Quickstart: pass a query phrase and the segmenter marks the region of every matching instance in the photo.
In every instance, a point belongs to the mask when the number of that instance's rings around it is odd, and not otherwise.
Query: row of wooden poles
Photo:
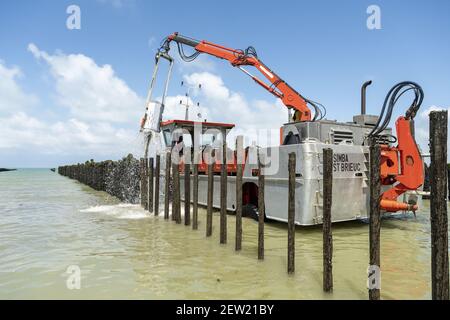
[[[124,202],[135,203],[139,202],[140,194],[139,162],[130,153],[128,156],[116,161],[106,160],[108,161],[95,162],[92,159],[82,164],[67,165],[58,167],[59,174],[78,181],[98,191],[104,191]]]
[[[96,190],[106,190],[106,176],[111,165],[112,165],[112,161],[106,161],[97,163],[92,160],[86,162],[83,164],[79,164],[67,166],[62,166],[58,167],[58,173],[69,178],[78,180],[80,182]]]
[[[449,299],[448,243],[447,232],[448,228],[446,200],[447,168],[447,112],[431,112],[430,117],[431,178],[431,220],[432,280],[432,299]],[[333,254],[332,220],[333,150],[328,148],[323,150],[323,288],[324,292],[331,292],[333,288],[332,258]],[[370,141],[370,191],[369,234],[370,266],[380,267],[380,248],[381,216],[380,209],[381,189],[380,172],[381,150],[376,138]],[[141,160],[141,205],[158,216],[159,212],[160,185],[160,156],[156,155],[155,164],[153,158]],[[287,273],[292,274],[295,270],[295,197],[296,175],[296,153],[289,153],[288,168],[289,172],[288,187],[288,220]],[[184,171],[184,222],[186,226],[192,225],[193,230],[198,230],[198,188],[199,174],[197,165],[185,164]],[[167,151],[166,155],[164,213],[164,218],[169,220],[170,188],[171,178],[173,183],[172,202],[172,218],[177,224],[181,224],[180,173],[178,164],[172,164],[171,153]],[[242,163],[243,155],[243,136],[238,136],[236,143],[238,158],[236,177],[236,217],[235,250],[239,251],[242,247],[242,201],[243,167]],[[258,167],[259,171],[258,182],[258,259],[264,260],[265,178],[262,164],[258,155]],[[226,208],[227,190],[227,168],[225,158],[221,165],[220,188],[220,244],[227,244],[227,212]],[[207,198],[206,237],[212,236],[214,178],[213,165],[209,164],[207,172],[208,179]],[[369,288],[369,300],[380,300],[380,287]],[[192,198],[193,213],[191,222],[190,210],[191,205],[191,174],[193,179]],[[373,273],[367,276],[372,279]],[[226,151],[226,143],[222,148]]]

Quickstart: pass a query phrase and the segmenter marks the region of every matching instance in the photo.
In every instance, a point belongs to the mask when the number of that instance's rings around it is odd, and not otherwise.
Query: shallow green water
[[[368,225],[362,222],[341,223],[333,226],[334,248],[334,291],[331,295],[322,293],[322,238],[321,227],[298,229],[296,235],[296,272],[292,277],[286,274],[287,232],[285,224],[266,223],[265,261],[257,261],[257,222],[247,219],[243,221],[244,236],[242,253],[234,253],[234,216],[228,216],[228,245],[219,245],[218,232],[218,213],[214,216],[213,238],[205,238],[205,212],[201,210],[198,231],[148,214],[137,206],[119,204],[115,199],[47,170],[20,170],[0,174],[0,299],[51,299],[111,298],[126,299],[199,299],[203,298],[242,299],[367,299],[366,272],[368,264]],[[411,215],[400,218],[384,220],[382,224],[382,299],[430,299],[430,232],[427,201],[417,219]],[[69,290],[66,284],[69,275],[66,271],[70,265],[80,266],[81,274],[81,289]]]

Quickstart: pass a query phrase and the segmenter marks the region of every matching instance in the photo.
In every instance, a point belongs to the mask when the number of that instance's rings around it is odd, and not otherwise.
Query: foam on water
[[[80,212],[85,213],[90,213],[103,214],[119,219],[128,219],[132,220],[139,219],[144,219],[155,216],[148,211],[143,209],[140,205],[130,204],[121,203],[116,205],[102,205],[92,206],[88,208],[79,210]],[[184,219],[184,205],[182,201],[181,218]],[[164,209],[160,208],[159,213],[160,217],[164,215]],[[170,204],[169,209],[169,216],[172,217],[172,207]],[[190,208],[191,218],[193,213],[193,207]]]
[[[102,205],[94,206],[84,209],[80,210],[80,212],[87,213],[94,213],[103,214],[119,219],[132,219],[130,220],[139,219],[146,219],[154,215],[145,210],[138,205],[130,204],[118,204],[116,205]]]

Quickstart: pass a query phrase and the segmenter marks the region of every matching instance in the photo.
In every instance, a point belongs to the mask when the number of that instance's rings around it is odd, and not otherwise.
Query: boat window
[[[300,136],[299,134],[295,134],[291,131],[289,131],[289,132],[284,139],[283,144],[283,145],[287,145],[300,144],[301,141]]]
[[[164,131],[163,129],[163,133],[165,144],[166,146],[170,146],[172,143],[172,138],[171,133],[169,129],[165,129]]]
[[[184,144],[185,147],[192,147],[193,143],[192,145],[192,138],[190,134],[184,133],[183,136],[183,140],[182,140]]]

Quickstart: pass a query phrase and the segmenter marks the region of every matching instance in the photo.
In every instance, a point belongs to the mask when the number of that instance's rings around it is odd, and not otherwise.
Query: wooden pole
[[[328,148],[323,150],[323,290],[326,292],[331,292],[333,288],[332,259],[333,254],[332,225],[331,213],[332,203],[332,194],[333,172],[333,150]]]
[[[447,126],[448,116],[447,111],[434,111],[430,113],[430,141],[431,165],[430,169],[431,197],[430,205],[431,241],[432,287],[432,300],[449,300],[449,268],[448,245],[448,226],[446,192],[447,194]]]
[[[143,190],[142,190],[144,198],[144,209],[147,210],[148,210],[149,206],[148,206],[149,204],[148,199],[149,201],[148,188],[148,175],[149,171],[148,166],[148,158],[145,158],[144,161],[144,169],[143,186]]]
[[[149,164],[148,169],[149,172],[148,177],[148,208],[149,212],[153,212],[154,198],[154,159],[152,158],[151,157],[148,161]]]
[[[261,156],[258,150],[258,165],[259,173],[258,180],[259,184],[258,191],[258,259],[263,261],[264,257],[264,229],[265,207],[265,181],[263,171],[263,167],[261,161]]]
[[[170,189],[170,180],[171,160],[171,152],[167,152],[166,154],[165,169],[165,183],[164,198],[164,219],[169,219],[169,207],[170,199],[169,195]]]
[[[141,179],[140,188],[140,201],[141,207],[145,207],[144,186],[144,159],[142,158],[140,158],[140,169],[139,167],[140,175],[140,181]]]
[[[191,224],[190,213],[190,198],[191,200],[190,191],[190,165],[189,163],[185,163],[184,168],[184,189],[185,193],[184,202],[185,207],[184,210],[185,225],[188,226]]]
[[[159,211],[160,191],[160,155],[157,155],[156,157],[155,176],[155,189],[154,208],[154,212],[155,216],[158,216],[159,215]]]
[[[213,203],[214,181],[213,170],[213,164],[208,164],[208,178],[207,209],[207,215],[206,232],[206,236],[209,237],[213,234],[212,233]]]
[[[242,199],[243,172],[244,156],[243,140],[243,136],[238,136],[236,140],[237,167],[236,178],[236,225],[235,248],[236,251],[240,251],[242,248],[242,208],[243,204]]]
[[[381,279],[380,266],[380,231],[381,227],[380,218],[380,190],[381,186],[380,175],[380,169],[381,153],[380,146],[376,140],[376,138],[370,138],[370,201],[369,224],[369,237],[370,255],[369,278],[369,300],[380,300],[380,283]]]
[[[177,224],[181,224],[181,209],[180,188],[180,184],[179,165],[177,164],[173,164],[173,190],[174,188],[173,196],[174,196],[172,208],[172,215]]]
[[[289,154],[288,171],[289,171],[288,202],[288,273],[291,274],[295,272],[295,198],[296,176],[296,154],[297,153],[293,152]]]
[[[176,217],[177,213],[176,204],[175,197],[176,199],[176,194],[175,187],[176,189],[175,183],[176,185],[175,178],[176,180],[175,175],[176,175],[174,170],[178,170],[177,166],[171,164],[172,168],[171,171],[172,177],[171,175],[172,183],[172,200],[171,207],[172,205],[171,215],[171,219],[172,221],[176,221]]]
[[[225,133],[224,136],[224,140],[222,146],[222,160],[221,169],[220,192],[220,208],[221,206],[220,215],[220,244],[227,244],[227,161],[226,163],[227,146],[225,138]]]
[[[197,230],[198,228],[198,176],[198,154],[197,152],[194,156],[193,178],[193,217],[192,226],[193,230]]]

